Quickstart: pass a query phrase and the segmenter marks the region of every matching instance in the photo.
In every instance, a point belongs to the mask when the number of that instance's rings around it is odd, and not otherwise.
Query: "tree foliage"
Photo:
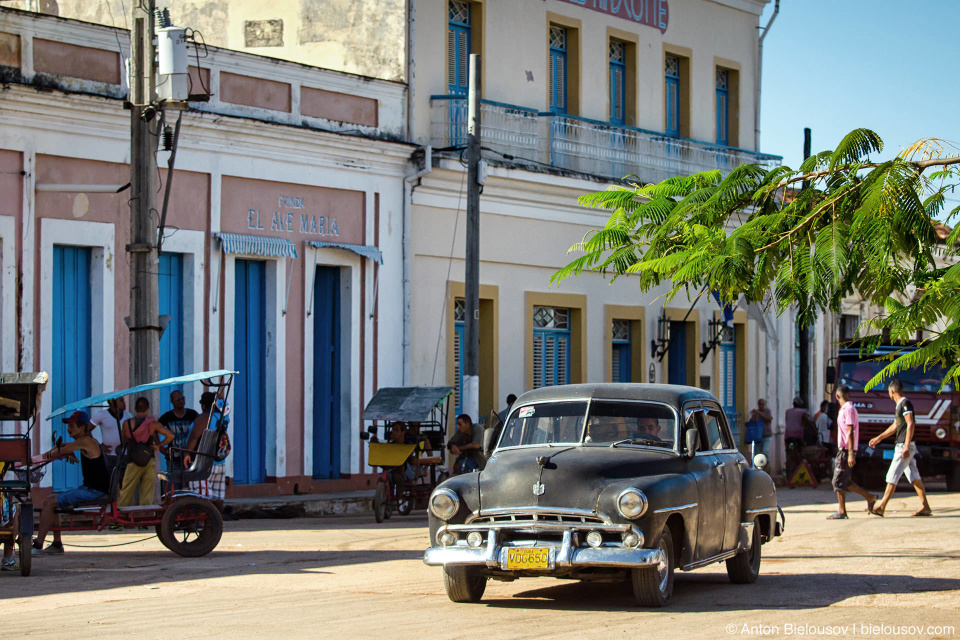
[[[580,197],[581,206],[610,210],[605,228],[591,231],[569,251],[582,254],[552,276],[551,285],[589,271],[616,277],[634,275],[643,291],[666,284],[669,300],[680,292],[716,291],[726,303],[744,300],[781,313],[796,307],[800,324],[809,325],[822,311],[839,311],[842,299],[855,293],[886,311],[864,327],[870,334],[867,345],[876,344],[882,336],[895,341],[912,340],[920,328],[930,330],[919,349],[900,355],[867,385],[873,387],[902,369],[939,363],[948,369],[947,380],[960,381],[960,265],[958,261],[958,225],[945,240],[938,234],[936,218],[944,214],[948,225],[957,217],[960,207],[948,208],[948,198],[960,184],[960,158],[938,139],[922,140],[889,161],[870,161],[884,147],[881,138],[871,130],[857,129],[845,136],[836,149],[811,156],[796,170],[783,166],[768,169],[755,165],[742,165],[725,175],[717,170],[671,178],[657,184],[618,186]]]

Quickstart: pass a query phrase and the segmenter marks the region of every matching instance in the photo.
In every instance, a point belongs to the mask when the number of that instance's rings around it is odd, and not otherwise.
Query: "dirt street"
[[[425,513],[393,518],[380,526],[365,517],[228,522],[219,549],[203,559],[178,558],[141,532],[65,536],[66,555],[36,558],[32,577],[0,572],[0,624],[4,637],[205,638],[485,638],[606,638],[845,637],[849,638],[960,637],[960,494],[947,494],[935,486],[930,498],[935,518],[909,518],[918,505],[915,495],[899,491],[883,519],[863,513],[863,501],[852,502],[849,521],[826,521],[835,506],[830,490],[780,489],[787,518],[787,535],[765,547],[760,580],[752,586],[731,585],[721,564],[677,576],[673,604],[664,610],[637,610],[626,587],[539,579],[489,583],[482,604],[454,605],[444,595],[440,568],[425,567],[420,559],[427,542]],[[94,549],[90,546],[140,541],[126,546]]]

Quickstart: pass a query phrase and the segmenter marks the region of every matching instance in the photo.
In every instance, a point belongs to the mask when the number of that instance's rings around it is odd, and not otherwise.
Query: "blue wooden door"
[[[92,395],[91,384],[92,359],[91,348],[91,319],[92,315],[91,296],[91,248],[85,247],[61,246],[54,247],[53,296],[52,312],[53,320],[51,385],[52,389],[52,407],[56,408]],[[58,461],[53,464],[53,491],[61,491],[79,486],[81,482],[80,465]],[[54,437],[61,436],[66,443],[71,441],[64,423],[59,418],[51,423]],[[48,443],[41,443],[41,450],[49,449]]]
[[[340,477],[340,401],[341,385],[340,374],[341,368],[340,351],[341,322],[340,267],[317,267],[314,297],[314,372],[313,423],[313,477],[319,479],[336,479]]]
[[[670,341],[668,347],[668,384],[688,384],[687,375],[687,348],[686,323],[682,322],[670,322]]]
[[[670,136],[679,136],[680,130],[680,62],[678,57],[667,55],[665,59],[665,107],[666,111],[665,126],[665,133]]]
[[[183,300],[183,254],[165,253],[160,256],[159,267],[159,315],[169,315],[170,319],[160,341],[160,378],[163,379],[184,375]],[[172,408],[169,397],[175,388],[171,388],[161,393],[160,406],[155,415],[161,415]],[[183,391],[182,384],[177,389]]]
[[[265,386],[266,360],[265,347],[266,343],[265,296],[266,262],[237,259],[236,264],[235,291],[235,334],[234,339],[235,367],[239,374],[235,380],[233,412],[234,437],[233,446],[235,484],[252,484],[265,482],[266,421]]]

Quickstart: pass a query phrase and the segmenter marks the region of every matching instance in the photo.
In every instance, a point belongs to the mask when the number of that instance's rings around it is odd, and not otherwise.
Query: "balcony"
[[[634,174],[643,182],[659,182],[669,177],[719,169],[727,173],[740,164],[755,163],[770,167],[781,164],[781,157],[686,139],[670,137],[663,134],[571,116],[540,112],[523,107],[481,100],[481,142],[484,147],[513,161],[520,162],[526,161],[576,172],[617,179]],[[431,141],[435,148],[465,147],[467,139],[467,100],[465,96],[431,96]]]

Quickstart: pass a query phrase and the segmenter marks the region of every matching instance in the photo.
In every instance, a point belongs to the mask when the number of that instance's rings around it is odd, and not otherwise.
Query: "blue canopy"
[[[227,375],[234,375],[238,372],[227,370],[214,370],[186,375],[167,379],[126,389],[107,392],[68,404],[54,411],[47,417],[47,421],[64,414],[71,413],[77,410],[86,410],[89,406],[101,405],[112,399],[124,396],[139,394],[150,390],[195,382]]]

